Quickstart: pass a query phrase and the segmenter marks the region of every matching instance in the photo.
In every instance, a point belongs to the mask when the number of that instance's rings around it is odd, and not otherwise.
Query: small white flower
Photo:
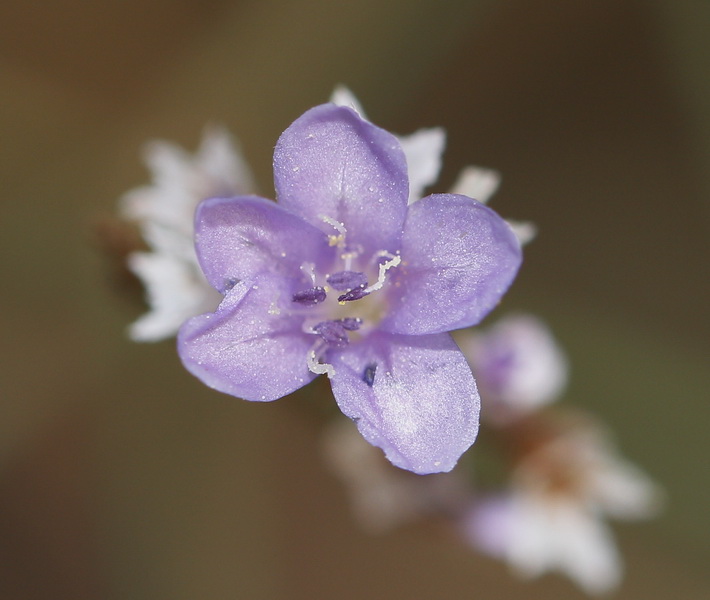
[[[175,335],[181,324],[188,318],[215,308],[221,297],[206,281],[197,262],[193,237],[193,218],[197,204],[208,197],[244,194],[254,192],[253,177],[234,142],[226,131],[220,128],[210,128],[205,131],[199,150],[193,156],[171,143],[159,141],[148,144],[145,151],[145,160],[152,173],[152,184],[128,192],[121,200],[121,208],[124,216],[138,223],[142,234],[151,251],[134,253],[128,259],[129,268],[141,279],[145,287],[150,310],[130,326],[129,334],[134,341],[157,341]]]
[[[587,424],[580,428],[575,424],[564,432],[525,455],[514,470],[508,491],[503,495],[479,499],[466,514],[462,524],[462,531],[470,543],[487,553],[505,560],[522,576],[535,577],[547,571],[558,571],[567,575],[589,594],[603,594],[619,586],[622,570],[622,563],[611,532],[604,518],[634,519],[652,516],[659,509],[661,493],[652,481],[634,466],[618,456],[601,428]]]
[[[463,483],[455,473],[433,474],[422,476],[392,467],[377,448],[366,442],[352,422],[338,417],[323,430],[322,449],[324,460],[332,472],[345,487],[354,517],[363,528],[373,534],[388,531],[400,525],[442,512],[448,512],[458,509],[463,502],[466,494]]]
[[[538,576],[548,571],[558,571],[567,575],[588,593],[595,594],[607,592],[618,585],[621,575],[621,562],[610,531],[603,520],[571,501],[538,497],[534,495],[514,492],[506,496],[488,498],[480,502],[469,515],[466,527],[476,546],[488,554],[504,560],[522,577],[530,578]]]

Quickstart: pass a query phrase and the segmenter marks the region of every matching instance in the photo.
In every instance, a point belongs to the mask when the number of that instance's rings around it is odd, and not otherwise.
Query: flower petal
[[[477,433],[480,401],[473,377],[463,355],[448,334],[424,336],[403,336],[377,333],[336,353],[330,358],[335,371],[331,379],[334,395],[343,413],[355,421],[361,433],[368,442],[383,449],[388,459],[397,466],[420,474],[450,471],[461,455],[474,441]]]
[[[532,241],[537,235],[537,228],[534,223],[527,221],[517,221],[505,220],[511,228],[518,239],[522,247]]]
[[[406,136],[396,136],[400,143],[406,159],[409,181],[409,204],[421,199],[424,188],[436,182],[441,168],[441,156],[445,148],[446,135],[443,128],[437,127],[426,129],[422,129]],[[337,85],[333,92],[330,101],[337,105],[351,108],[363,119],[367,121],[367,117],[362,106],[350,89],[342,85]]]
[[[290,213],[271,201],[256,197],[240,197],[229,199],[215,198],[207,200],[198,207],[195,223],[195,242],[199,261],[206,278],[213,287],[223,292],[240,280],[253,280],[259,273],[267,272],[289,278],[299,277],[303,275],[300,268],[305,262],[332,257],[334,252],[328,245],[326,236],[299,217]]]
[[[301,331],[301,318],[278,310],[279,301],[291,291],[277,278],[264,276],[254,282],[241,281],[230,290],[216,313],[203,315],[190,319],[181,327],[178,337],[178,351],[185,367],[207,385],[219,391],[252,401],[272,401],[298,389],[313,379],[314,375],[307,367],[307,355],[313,343],[313,337]]]
[[[619,519],[625,519],[630,520],[650,517],[656,515],[662,507],[664,498],[663,490],[653,482],[646,474],[633,464],[615,455],[609,447],[607,456],[600,456],[600,466],[591,472],[589,485],[591,501],[605,513]]]
[[[442,158],[446,140],[444,128],[436,127],[427,129],[421,129],[407,136],[400,136],[399,139],[407,161],[409,181],[409,204],[421,199],[425,188],[434,183],[437,179],[441,170]]]
[[[283,207],[299,215],[329,235],[337,233],[332,222],[342,223],[347,231],[346,238],[348,246],[370,254],[380,250],[398,251],[408,196],[407,166],[400,145],[394,136],[364,120],[353,109],[327,104],[311,109],[293,123],[280,137],[274,153],[274,171],[278,202]]]
[[[495,413],[502,410],[520,414],[533,410],[537,410],[558,398],[567,381],[568,369],[567,360],[548,328],[538,319],[530,315],[508,315],[500,320],[485,334],[469,329],[457,339],[474,372],[488,409]]]
[[[223,126],[210,126],[205,129],[198,153],[196,158],[197,164],[211,184],[211,189],[207,197],[255,193],[256,186],[252,172],[243,156],[239,144]]]
[[[392,275],[392,284],[388,289],[390,312],[381,323],[381,328],[394,333],[417,334],[438,333],[476,324],[496,305],[513,280],[521,263],[521,251],[518,241],[508,225],[493,211],[468,197],[449,194],[431,195],[410,206],[402,242],[402,264]]]
[[[517,515],[514,538],[509,548],[508,561],[524,575],[537,576],[548,570],[557,570],[566,574],[589,594],[598,595],[612,591],[620,582],[622,566],[611,532],[605,522],[595,513],[586,511],[573,501],[562,500],[544,500],[517,494],[515,498]]]
[[[490,198],[497,190],[500,184],[500,174],[494,170],[480,167],[468,166],[463,169],[460,173],[450,192],[450,193],[464,195],[474,199],[483,204],[486,204]]]

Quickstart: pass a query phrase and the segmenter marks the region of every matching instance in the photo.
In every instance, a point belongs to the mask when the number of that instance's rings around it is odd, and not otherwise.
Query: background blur
[[[616,430],[622,451],[666,487],[670,500],[657,521],[616,527],[628,571],[618,598],[708,598],[709,500],[708,237],[710,213],[710,3],[703,0],[405,0],[146,0],[48,0],[0,3],[1,361],[0,394],[0,597],[16,599],[93,599],[530,598],[584,598],[566,579],[551,575],[529,584],[510,576],[505,566],[470,552],[423,525],[376,538],[361,532],[350,518],[343,491],[321,465],[315,429],[295,404],[253,405],[210,391],[181,369],[171,343],[138,346],[125,339],[125,326],[143,310],[111,287],[107,264],[94,245],[95,221],[113,212],[120,194],[149,180],[139,155],[146,139],[165,138],[195,149],[205,123],[222,123],[238,136],[267,196],[272,196],[271,155],[278,134],[307,108],[327,100],[335,83],[345,83],[358,95],[373,122],[402,134],[424,126],[444,125],[450,137],[439,190],[446,190],[466,163],[494,167],[503,173],[503,186],[492,204],[503,216],[537,222],[540,236],[527,248],[524,271],[492,319],[512,309],[530,309],[547,320],[570,355],[573,371],[567,402],[593,410]]]

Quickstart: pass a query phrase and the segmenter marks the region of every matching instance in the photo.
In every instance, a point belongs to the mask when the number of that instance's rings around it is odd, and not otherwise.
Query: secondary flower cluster
[[[623,565],[605,518],[636,519],[652,516],[659,508],[661,492],[644,473],[618,455],[607,430],[587,413],[551,406],[558,399],[567,376],[566,360],[546,327],[532,316],[505,317],[486,332],[464,330],[457,338],[473,369],[481,389],[484,447],[479,447],[472,459],[452,472],[420,479],[390,467],[354,434],[354,428],[339,420],[326,429],[323,442],[324,458],[347,489],[354,514],[366,529],[377,531],[388,530],[405,522],[434,517],[446,519],[466,545],[507,562],[519,575],[530,577],[555,570],[566,574],[589,594],[605,593],[618,585]],[[499,466],[492,475],[491,464]]]
[[[657,504],[659,492],[643,474],[617,456],[606,431],[589,416],[549,407],[558,398],[567,380],[567,361],[547,329],[532,316],[511,317],[483,333],[464,329],[453,340],[448,332],[478,324],[499,301],[520,268],[521,246],[536,235],[532,224],[505,221],[485,205],[500,183],[495,171],[468,166],[448,193],[421,197],[438,176],[445,140],[443,129],[431,127],[399,138],[370,123],[358,102],[346,88],[337,88],[329,103],[309,110],[284,131],[274,150],[274,174],[277,202],[256,196],[253,178],[233,140],[221,129],[209,129],[194,157],[167,143],[154,143],[146,150],[154,184],[129,192],[121,201],[124,216],[137,222],[149,250],[131,254],[127,265],[144,283],[150,308],[128,331],[135,341],[156,341],[178,335],[178,351],[186,368],[212,388],[252,401],[273,401],[326,374],[339,408],[350,420],[339,418],[324,429],[324,459],[347,488],[355,514],[365,527],[378,531],[427,516],[445,517],[469,545],[507,561],[521,574],[532,575],[555,569],[564,572],[590,593],[607,591],[619,581],[621,563],[603,516],[631,518],[649,515]],[[477,457],[506,457],[503,485],[487,486]],[[486,440],[469,462],[447,474],[476,437],[481,402]]]

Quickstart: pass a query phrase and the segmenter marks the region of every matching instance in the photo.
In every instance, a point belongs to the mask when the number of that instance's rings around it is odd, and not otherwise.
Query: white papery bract
[[[216,307],[221,297],[208,285],[198,265],[194,249],[193,226],[195,209],[202,200],[212,197],[224,197],[254,193],[256,189],[252,174],[235,141],[223,128],[206,128],[200,147],[194,155],[171,143],[160,141],[149,142],[145,150],[145,161],[152,174],[152,184],[129,191],[121,200],[121,211],[125,217],[138,223],[149,250],[132,254],[128,260],[128,266],[144,284],[149,311],[130,326],[129,335],[134,341],[153,342],[172,337],[186,319]],[[405,154],[409,179],[409,204],[422,198],[425,189],[436,181],[440,172],[445,144],[445,132],[440,126],[420,130],[410,135],[397,137]],[[485,204],[498,186],[499,178],[495,171],[469,166],[463,171],[454,193],[467,195]],[[364,118],[364,109],[350,90],[343,86],[337,86],[330,99],[336,105],[350,107]],[[534,238],[534,226],[524,223],[508,222],[522,244]]]
[[[152,342],[174,336],[182,323],[194,315],[216,308],[221,298],[206,281],[198,265],[194,247],[193,230],[194,212],[200,202],[209,197],[248,193],[254,191],[253,177],[236,144],[225,130],[218,128],[207,128],[198,151],[193,155],[170,143],[158,141],[147,144],[145,151],[145,160],[152,174],[152,184],[129,191],[121,200],[121,208],[124,216],[137,222],[150,251],[129,255],[128,266],[141,280],[145,287],[150,310],[130,326],[129,334],[134,341]]]
[[[548,571],[558,571],[567,575],[589,594],[602,594],[612,590],[619,585],[623,567],[612,533],[606,522],[607,517],[629,520],[650,517],[658,511],[663,497],[659,488],[639,469],[618,455],[604,430],[593,422],[580,426],[572,426],[524,456],[513,471],[508,489],[502,493],[481,496],[474,501],[462,520],[461,531],[469,542],[480,550],[506,561],[523,576],[534,577]]]

